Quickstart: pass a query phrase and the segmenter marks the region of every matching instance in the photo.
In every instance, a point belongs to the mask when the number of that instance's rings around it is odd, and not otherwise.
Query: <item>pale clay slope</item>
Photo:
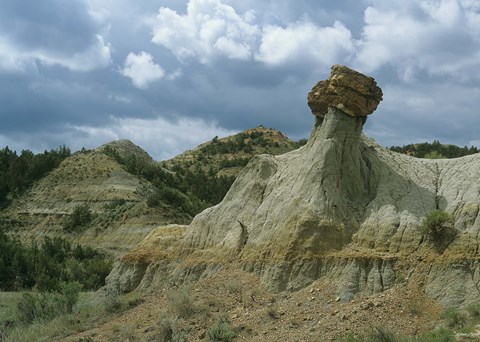
[[[307,144],[298,150],[279,156],[263,155],[253,158],[240,174],[221,203],[204,211],[195,217],[190,226],[179,229],[159,228],[141,245],[126,255],[109,276],[108,284],[127,291],[139,286],[146,287],[158,281],[170,280],[176,283],[205,277],[224,267],[239,267],[259,275],[264,283],[275,291],[298,290],[319,279],[329,280],[341,301],[349,301],[359,291],[380,292],[401,282],[425,292],[445,306],[458,306],[476,301],[479,295],[480,271],[478,260],[478,246],[480,227],[480,154],[451,160],[422,160],[385,150],[361,134],[366,117],[375,110],[383,95],[375,80],[343,66],[333,65],[329,80],[318,82],[308,95],[308,103],[317,121]],[[451,213],[455,220],[456,238],[435,244],[424,238],[418,229],[424,216],[438,207]]]
[[[478,263],[478,233],[480,229],[479,207],[480,203],[480,154],[449,160],[424,160],[398,154],[382,148],[361,135],[362,118],[349,116],[331,107],[324,119],[318,118],[307,145],[297,150],[277,157],[265,155],[254,158],[241,173],[222,202],[197,215],[178,243],[159,244],[156,248],[162,250],[154,264],[142,263],[142,267],[129,267],[127,262],[111,274],[110,283],[128,283],[130,291],[142,280],[142,286],[147,286],[156,278],[170,278],[178,281],[206,276],[226,264],[234,263],[261,276],[264,283],[276,291],[299,289],[322,277],[331,277],[342,300],[348,300],[359,291],[379,292],[404,279],[406,270],[411,279],[417,278],[427,293],[445,305],[459,305],[472,301],[477,297],[480,278]],[[436,195],[441,208],[453,214],[459,234],[453,243],[444,251],[436,252],[423,240],[418,227],[424,216],[436,207]],[[423,255],[412,262],[409,258],[414,253]],[[127,271],[135,274],[135,280],[129,278]]]

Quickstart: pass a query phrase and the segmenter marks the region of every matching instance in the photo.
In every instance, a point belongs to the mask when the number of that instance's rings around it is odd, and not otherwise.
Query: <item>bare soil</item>
[[[192,313],[178,319],[179,328],[188,332],[188,341],[207,341],[207,331],[212,324],[220,319],[226,320],[237,335],[235,341],[331,341],[350,332],[357,334],[366,333],[376,327],[381,327],[389,331],[406,335],[415,335],[433,329],[437,323],[441,308],[428,298],[411,283],[398,284],[394,287],[378,294],[360,294],[348,303],[341,303],[339,299],[334,297],[332,289],[326,281],[317,282],[299,292],[274,294],[266,290],[255,275],[236,270],[224,270],[211,277],[188,285],[191,296]],[[158,323],[161,317],[173,317],[178,314],[169,299],[176,286],[160,286],[154,291],[145,294],[143,303],[120,314],[108,322],[75,336],[69,337],[61,341],[77,341],[81,338],[90,337],[95,341],[158,341]]]

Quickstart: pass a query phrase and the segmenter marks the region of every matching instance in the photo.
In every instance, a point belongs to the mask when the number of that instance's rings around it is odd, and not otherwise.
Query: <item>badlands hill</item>
[[[9,217],[14,224],[9,228],[25,240],[45,235],[56,236],[64,236],[63,226],[66,219],[77,206],[86,204],[96,217],[85,230],[67,237],[76,241],[107,249],[115,253],[124,253],[130,244],[136,242],[144,237],[148,230],[161,223],[171,223],[169,213],[156,213],[145,210],[145,198],[147,193],[153,191],[153,186],[126,171],[120,164],[103,152],[105,147],[118,148],[145,160],[154,161],[142,150],[129,141],[117,141],[92,151],[80,151],[63,161],[60,166],[39,181],[21,197],[17,199],[8,207],[3,215]]]
[[[178,198],[189,203],[193,197],[200,205],[200,209],[212,204],[206,200],[202,201],[189,191],[189,184],[183,180],[194,173],[200,178],[210,180],[206,184],[218,199],[214,204],[221,200],[241,168],[255,155],[267,152],[277,154],[299,147],[280,132],[259,126],[230,137],[210,141],[169,161],[159,163],[153,160],[143,149],[127,140],[117,140],[90,151],[82,150],[63,161],[60,166],[35,183],[33,187],[20,197],[15,199],[7,209],[2,212],[3,224],[9,226],[1,227],[11,231],[26,241],[46,235],[53,236],[61,236],[75,242],[89,245],[106,250],[117,256],[121,256],[146,236],[153,228],[171,223],[184,224],[191,222],[192,214],[199,212],[196,207],[188,211],[177,205]],[[65,222],[78,206],[86,206],[93,214],[93,220],[74,232],[64,232]],[[202,177],[198,172],[199,164],[204,172]],[[218,178],[225,182],[215,182]]]
[[[308,95],[308,102],[316,121],[306,146],[280,156],[260,155],[252,159],[239,175],[222,202],[199,213],[189,226],[168,226],[154,229],[145,240],[125,256],[109,276],[109,285],[127,291],[169,281],[176,284],[210,277],[225,269],[241,269],[259,277],[264,285],[274,292],[295,291],[318,284],[332,292],[340,303],[348,303],[361,293],[378,293],[401,286],[416,290],[442,306],[463,306],[478,300],[480,277],[479,251],[480,211],[480,154],[449,160],[429,160],[410,157],[384,149],[362,134],[363,124],[382,99],[382,92],[373,79],[342,66],[332,66],[330,78],[317,84]],[[423,219],[436,208],[453,215],[453,234],[438,245],[419,230]]]
[[[218,176],[236,176],[254,155],[264,154],[279,155],[294,150],[302,145],[305,141],[294,142],[277,130],[265,128],[261,125],[254,128],[246,130],[232,136],[221,138],[216,137],[192,150],[187,151],[169,160],[162,162],[163,166],[170,170],[181,168],[194,172],[200,169],[207,172],[211,170]]]

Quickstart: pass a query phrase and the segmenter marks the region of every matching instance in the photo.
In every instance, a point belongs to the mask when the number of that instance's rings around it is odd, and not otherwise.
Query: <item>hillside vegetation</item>
[[[171,223],[186,224],[200,211],[221,201],[241,169],[253,156],[264,153],[277,154],[292,150],[301,145],[286,138],[281,132],[260,126],[222,139],[215,137],[210,141],[169,161],[156,162],[140,147],[127,140],[113,141],[94,150],[83,149],[72,154],[65,145],[56,150],[35,155],[29,151],[24,151],[19,155],[7,147],[0,151],[2,200],[5,206],[0,213],[0,225],[2,230],[12,232],[26,243],[33,238],[39,242],[44,235],[55,237],[59,236],[73,242],[101,248],[117,256],[121,256],[131,247],[140,241],[155,227]]]
[[[435,140],[431,143],[426,142],[422,143],[410,144],[402,146],[394,146],[390,147],[390,150],[400,153],[408,155],[419,158],[435,159],[450,158],[455,158],[464,156],[474,154],[479,152],[478,148],[474,146],[468,147],[467,146],[461,147],[455,145],[447,144],[441,144],[439,140]]]
[[[21,194],[35,182],[60,165],[60,163],[71,155],[70,149],[63,145],[57,149],[53,149],[40,154],[35,154],[29,150],[23,150],[19,156],[16,151],[10,150],[8,146],[0,150],[0,208],[7,206],[11,198]]]
[[[15,291],[35,288],[42,292],[59,291],[62,283],[78,282],[83,290],[95,290],[105,284],[105,278],[111,270],[112,260],[103,253],[90,247],[84,247],[80,245],[73,245],[65,239],[44,237],[40,243],[34,242],[24,245],[14,238],[10,237],[0,230],[0,290],[9,291]]]
[[[253,156],[264,153],[276,155],[290,151],[302,145],[306,141],[293,142],[278,131],[260,126],[241,132],[235,135],[220,139],[216,137],[193,150],[184,153],[170,160],[158,163],[154,163],[150,160],[126,153],[121,153],[114,147],[107,145],[102,151],[113,158],[124,167],[126,171],[147,181],[154,185],[155,191],[148,193],[147,206],[157,208],[167,205],[173,206],[179,211],[192,217],[204,209],[220,202],[226,194],[239,172],[250,160]]]

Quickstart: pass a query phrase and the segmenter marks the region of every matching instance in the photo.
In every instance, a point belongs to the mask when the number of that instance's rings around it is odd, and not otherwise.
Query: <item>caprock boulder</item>
[[[137,249],[132,250],[110,276],[109,285],[129,284],[128,290],[138,285],[149,286],[156,278],[183,281],[205,277],[219,269],[232,265],[258,274],[264,283],[276,291],[297,290],[321,278],[328,278],[341,300],[348,300],[360,291],[380,292],[399,282],[410,282],[444,305],[461,305],[475,300],[479,296],[480,269],[478,261],[478,247],[480,227],[480,154],[449,160],[422,160],[388,151],[362,135],[362,128],[367,116],[374,111],[382,98],[382,92],[373,79],[342,66],[334,65],[329,80],[319,82],[308,96],[308,102],[316,119],[315,126],[306,145],[297,150],[278,156],[261,155],[254,158],[242,171],[221,203],[200,213],[188,227],[171,229],[160,228]],[[419,227],[424,217],[438,207],[453,215],[457,236],[440,250],[423,237]],[[137,276],[134,284],[123,279],[129,275],[121,272],[141,265],[143,280]]]

